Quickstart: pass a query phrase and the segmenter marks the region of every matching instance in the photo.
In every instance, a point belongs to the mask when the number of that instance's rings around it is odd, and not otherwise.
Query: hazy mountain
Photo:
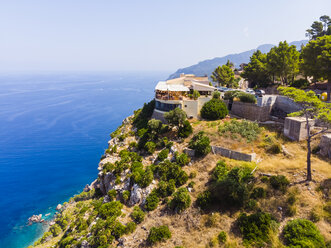
[[[256,48],[251,50],[236,54],[232,54],[222,57],[218,57],[211,59],[202,61],[197,64],[184,68],[179,69],[174,73],[169,76],[169,79],[178,77],[181,73],[190,74],[194,74],[198,76],[206,75],[210,75],[215,68],[220,65],[226,64],[227,60],[229,60],[234,63],[235,67],[238,68],[241,63],[248,63],[251,56],[256,50],[260,50],[261,52],[266,53],[275,45],[269,44],[263,44]],[[295,45],[299,51],[302,44],[304,45],[308,43],[308,40],[302,40],[300,41],[295,41],[290,43],[290,45]]]

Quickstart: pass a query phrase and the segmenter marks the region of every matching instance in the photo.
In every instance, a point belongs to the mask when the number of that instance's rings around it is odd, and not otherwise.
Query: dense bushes
[[[146,151],[150,154],[153,154],[154,153],[156,148],[156,144],[152,141],[149,141],[145,143],[144,147]]]
[[[189,148],[194,149],[195,151],[195,155],[198,156],[203,156],[208,154],[211,150],[210,141],[208,137],[202,131],[194,135],[194,136],[189,143]]]
[[[201,209],[205,210],[211,205],[213,198],[212,200],[212,195],[210,191],[205,191],[201,193],[200,192],[197,198],[197,204]]]
[[[176,189],[175,180],[172,179],[167,182],[165,181],[160,181],[158,185],[157,192],[158,196],[161,197],[166,197],[172,195],[175,191]]]
[[[323,237],[320,233],[316,226],[311,221],[303,219],[298,219],[290,221],[287,224],[284,228],[283,233],[286,245],[291,248],[300,247],[322,248],[326,246],[325,245]]]
[[[191,199],[187,189],[185,188],[179,188],[173,195],[173,197],[169,204],[169,207],[177,212],[181,212],[190,206],[191,202]]]
[[[258,136],[261,132],[262,130],[257,123],[245,120],[244,120],[239,121],[234,119],[228,122],[224,122],[224,124],[219,126],[219,134],[227,137],[229,132],[232,139],[238,139],[238,135],[239,135],[243,138],[244,138],[249,142],[254,141]]]
[[[214,99],[214,98],[209,101],[205,103],[201,109],[200,113],[202,118],[209,120],[215,120],[222,119],[228,114],[228,110],[224,102],[219,99]]]
[[[165,118],[169,125],[174,126],[181,126],[184,122],[186,119],[186,112],[179,108],[175,108],[175,109],[168,112],[164,114],[164,118]]]
[[[156,209],[160,200],[159,200],[156,190],[153,190],[147,197],[145,201],[145,203],[144,208],[148,211],[152,211]]]
[[[265,247],[266,243],[270,242],[269,236],[274,227],[275,221],[270,214],[262,212],[258,212],[251,215],[241,214],[238,220],[238,225],[243,236],[244,242],[249,245],[253,244],[259,247]]]
[[[216,166],[212,173],[212,180],[218,182],[223,180],[227,174],[229,170],[229,169],[223,160],[219,161],[218,161]]]
[[[171,238],[171,233],[168,227],[169,226],[164,225],[163,226],[155,227],[153,227],[151,228],[148,236],[147,241],[150,244],[154,244],[158,242],[164,241]]]
[[[256,103],[257,101],[255,95],[254,95],[247,93],[243,92],[239,92],[236,94],[236,98],[237,97],[239,98],[241,102],[248,103]]]
[[[274,189],[279,190],[283,192],[286,192],[287,188],[289,184],[289,181],[285,176],[281,175],[276,175],[278,176],[274,176],[270,177],[270,181],[269,179],[270,184]]]
[[[138,110],[134,112],[133,122],[134,126],[138,129],[144,128],[147,126],[148,120],[152,115],[155,107],[155,101],[153,98],[153,100],[146,104],[146,102],[143,107],[143,108]]]
[[[135,184],[136,182],[140,187],[144,188],[148,186],[152,181],[154,178],[153,173],[150,167],[148,165],[145,169],[144,171],[143,166],[144,165],[140,162],[136,161],[132,163],[131,168],[131,173],[132,171],[131,178]]]
[[[168,157],[169,153],[169,149],[165,148],[167,149],[164,149],[159,153],[157,158],[159,162],[160,161],[163,161]]]
[[[180,186],[186,183],[188,179],[188,176],[186,172],[182,170],[181,166],[175,163],[171,163],[169,160],[165,160],[165,161],[161,163],[156,166],[154,172],[159,176],[160,180],[167,181],[167,182],[172,179],[175,181],[176,186]]]
[[[131,217],[135,222],[139,224],[140,223],[144,220],[145,214],[141,209],[140,207],[136,206],[133,208],[133,212],[131,213]]]
[[[227,240],[227,233],[225,231],[221,231],[218,235],[217,237],[219,242],[219,243],[224,244]]]
[[[179,126],[178,131],[178,136],[182,138],[187,138],[191,133],[192,135],[193,129],[189,121],[187,120],[186,119],[183,123],[183,125]]]
[[[121,210],[123,206],[119,201],[111,201],[113,202],[106,203],[101,205],[99,209],[97,209],[98,212],[101,218],[113,217],[117,217],[121,215]]]
[[[184,166],[188,164],[190,161],[190,157],[188,157],[188,155],[184,153],[183,153],[179,155],[177,153],[176,158],[176,163],[180,165],[180,166]]]
[[[235,167],[227,173],[223,179],[216,182],[215,185],[214,194],[216,198],[219,202],[229,206],[235,206],[240,207],[244,205],[249,199],[250,194],[250,190],[253,185],[249,184],[253,178],[251,173],[251,169],[247,167]]]

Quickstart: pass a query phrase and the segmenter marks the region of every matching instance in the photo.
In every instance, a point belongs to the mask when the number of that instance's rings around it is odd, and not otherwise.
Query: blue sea
[[[18,248],[28,246],[41,236],[45,226],[41,224],[26,225],[27,219],[34,214],[51,214],[48,218],[54,214],[56,205],[68,200],[73,195],[81,192],[86,184],[92,182],[97,176],[97,166],[101,156],[106,148],[109,135],[122,121],[126,117],[132,114],[134,110],[153,98],[153,90],[157,81],[166,79],[169,72],[134,72],[90,73],[82,72],[44,73],[20,73],[0,74],[0,247],[8,248]]]

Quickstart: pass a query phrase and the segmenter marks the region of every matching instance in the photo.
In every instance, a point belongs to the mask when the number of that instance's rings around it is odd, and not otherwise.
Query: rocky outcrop
[[[131,195],[128,203],[131,207],[132,206],[136,204],[144,204],[147,196],[149,195],[156,186],[156,183],[153,179],[153,181],[148,187],[144,188],[140,188],[139,185],[135,184],[133,186],[131,191]]]
[[[30,225],[34,223],[40,223],[44,222],[44,219],[42,219],[42,214],[38,214],[40,215],[32,215],[28,220],[28,225]]]

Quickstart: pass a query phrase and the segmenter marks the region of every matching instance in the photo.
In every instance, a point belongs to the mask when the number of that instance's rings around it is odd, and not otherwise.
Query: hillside
[[[329,198],[331,168],[330,162],[316,154],[312,157],[314,182],[304,183],[306,151],[304,142],[292,142],[287,139],[273,127],[263,127],[248,121],[232,121],[229,117],[219,121],[206,121],[190,120],[190,124],[193,128],[193,134],[185,133],[186,138],[178,138],[178,134],[183,135],[176,127],[171,128],[156,121],[146,123],[150,116],[151,104],[124,120],[122,125],[113,133],[107,151],[100,161],[98,179],[85,188],[83,192],[66,203],[44,236],[35,243],[35,247],[170,247],[244,247],[248,245],[252,247],[284,247],[283,230],[290,220],[302,218],[312,220],[318,228],[314,242],[320,244],[331,240],[331,210]],[[189,157],[184,153],[194,136],[203,130],[204,135],[198,139],[200,146],[207,136],[211,145],[219,145],[242,152],[254,152],[257,156],[257,162],[246,162],[224,158],[204,148],[206,155]],[[257,226],[250,226],[251,221]],[[196,154],[199,149],[196,145]]]
[[[202,61],[197,64],[184,68],[179,69],[174,73],[169,76],[169,79],[178,78],[181,73],[190,74],[194,74],[199,76],[204,75],[209,75],[213,72],[215,68],[226,63],[229,60],[234,63],[235,67],[238,68],[241,63],[248,63],[250,58],[255,51],[259,49],[262,53],[266,53],[275,45],[269,44],[264,44],[254,49],[236,54],[232,54],[222,57],[218,57],[211,59]],[[295,41],[290,43],[290,45],[295,45],[299,51],[301,49],[301,45],[304,45],[308,43],[308,40],[302,40],[300,41]]]

